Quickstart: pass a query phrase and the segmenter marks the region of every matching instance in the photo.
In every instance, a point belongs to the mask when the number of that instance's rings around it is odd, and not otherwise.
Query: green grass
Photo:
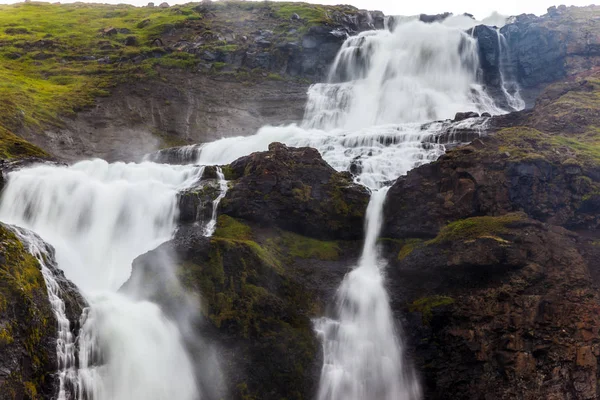
[[[217,228],[214,234],[215,237],[225,238],[229,239],[238,240],[251,240],[252,236],[252,231],[250,227],[235,219],[229,216],[225,215],[219,215],[217,222]]]
[[[516,223],[525,219],[525,215],[520,213],[513,213],[496,217],[486,216],[469,218],[453,222],[442,229],[436,238],[426,243],[429,244],[436,244],[455,241],[463,241],[474,240],[480,238],[491,238],[497,240],[503,241],[498,235],[510,233],[510,225]]]
[[[429,297],[423,297],[414,301],[414,302],[409,305],[409,312],[417,312],[421,313],[423,322],[426,325],[430,323],[433,315],[433,309],[440,307],[447,306],[454,304],[455,300],[453,298],[445,296],[433,296]]]
[[[357,10],[349,6],[321,6],[303,3],[280,2],[221,1],[210,4],[192,3],[165,8],[134,7],[129,5],[85,4],[55,4],[34,2],[0,6],[0,96],[2,103],[0,110],[0,127],[9,132],[17,133],[25,127],[35,131],[48,126],[61,126],[62,117],[70,116],[93,105],[96,98],[109,95],[111,88],[120,83],[160,77],[162,69],[180,69],[196,71],[204,51],[216,52],[219,58],[207,72],[218,77],[251,84],[263,80],[283,80],[280,75],[266,71],[238,70],[222,61],[229,53],[244,52],[252,42],[258,28],[275,32],[269,40],[275,44],[285,41],[299,41],[312,25],[331,22],[330,17],[340,10],[351,14]],[[194,42],[200,36],[204,43],[191,53],[179,51],[176,45],[180,40]],[[302,19],[298,21],[289,19],[296,12]],[[228,34],[233,31],[235,38]]]
[[[169,68],[189,68],[195,65],[190,54],[171,54],[159,59],[152,57],[144,60],[138,64],[124,63],[119,60],[165,51],[152,46],[152,41],[164,31],[183,24],[192,12],[192,5],[168,9],[137,7],[122,5],[81,4],[81,3],[61,5],[31,2],[12,5],[0,5],[0,82],[0,97],[4,103],[0,109],[0,126],[6,131],[15,131],[23,127],[41,127],[49,125],[60,125],[60,117],[71,115],[93,104],[95,98],[108,95],[111,87],[123,81],[152,76],[154,67],[158,65]],[[113,35],[104,35],[102,31],[107,28],[116,28],[121,31]],[[127,47],[125,43],[128,37],[135,37],[135,45]],[[112,63],[99,63],[97,59],[108,59]],[[0,150],[0,157],[7,157],[6,151]]]

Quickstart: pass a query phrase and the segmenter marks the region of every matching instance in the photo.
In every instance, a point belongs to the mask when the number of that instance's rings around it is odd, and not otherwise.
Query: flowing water
[[[40,263],[42,274],[46,284],[49,300],[57,322],[57,337],[56,346],[58,366],[59,392],[56,400],[67,400],[67,393],[72,393],[77,384],[76,353],[76,347],[71,329],[70,322],[66,314],[66,308],[61,296],[61,288],[59,284],[58,279],[54,273],[57,269],[56,265],[52,264],[54,257],[52,251],[42,239],[30,230],[18,227],[12,227],[13,231],[25,245],[29,253],[33,255]]]
[[[199,398],[193,367],[185,348],[178,327],[164,315],[155,303],[116,292],[130,276],[133,259],[170,239],[174,231],[177,214],[177,192],[198,180],[200,168],[192,166],[172,166],[149,163],[135,164],[109,164],[100,160],[80,162],[70,167],[40,166],[21,170],[11,173],[0,204],[0,220],[33,230],[55,247],[58,266],[82,291],[91,306],[82,316],[82,330],[79,337],[79,369],[74,371],[70,352],[73,340],[68,334],[68,322],[56,311],[60,326],[58,346],[59,360],[64,352],[68,362],[60,364],[61,383],[67,376],[72,382],[72,389],[61,384],[59,399],[130,400],[134,399],[155,400],[173,399],[195,400]],[[27,237],[31,252],[39,258],[39,243]],[[55,310],[62,308],[54,293],[50,293],[51,303],[57,303]],[[47,277],[49,292],[55,285]]]
[[[329,314],[315,321],[315,329],[322,341],[324,358],[317,400],[415,400],[421,397],[419,385],[411,369],[404,361],[402,341],[396,329],[385,286],[385,262],[378,256],[376,243],[382,223],[382,210],[389,183],[418,165],[435,160],[446,150],[444,144],[462,138],[459,132],[470,129],[479,132],[485,129],[486,119],[472,119],[458,123],[433,121],[450,119],[458,112],[471,111],[498,114],[507,112],[498,107],[477,81],[479,62],[476,40],[457,28],[442,24],[425,24],[413,20],[401,21],[392,33],[387,30],[366,32],[347,39],[332,65],[328,83],[314,85],[309,89],[305,115],[302,124],[282,127],[263,127],[255,136],[224,139],[200,146],[198,162],[202,164],[224,164],[255,151],[265,151],[270,143],[277,141],[293,146],[309,146],[318,149],[325,160],[337,170],[354,172],[357,181],[369,187],[373,194],[367,210],[365,243],[360,261],[345,277],[337,292],[335,304]],[[518,92],[507,88],[506,95],[518,100]]]
[[[47,276],[49,295],[60,325],[57,349],[61,362],[59,372],[61,387],[60,399],[103,400],[199,400],[202,389],[194,376],[194,368],[184,344],[184,331],[151,301],[147,288],[136,287],[135,281],[124,291],[117,291],[130,276],[133,259],[173,237],[177,215],[177,193],[198,181],[203,169],[192,165],[168,166],[148,161],[174,161],[185,164],[191,156],[200,165],[222,165],[255,151],[264,151],[274,140],[293,146],[309,146],[318,149],[326,161],[339,171],[353,171],[357,181],[373,190],[366,217],[366,236],[362,256],[340,284],[331,312],[315,321],[315,329],[323,343],[324,360],[318,395],[318,400],[412,400],[420,398],[419,384],[404,361],[402,341],[397,331],[385,287],[385,264],[378,255],[376,245],[383,218],[382,211],[389,182],[419,165],[435,160],[445,151],[445,144],[465,140],[465,131],[477,133],[485,129],[486,118],[472,119],[456,123],[447,121],[460,111],[503,113],[477,81],[479,64],[476,40],[459,29],[442,24],[424,24],[414,20],[400,21],[392,33],[388,30],[366,32],[347,39],[332,66],[328,83],[313,85],[309,90],[304,121],[299,125],[261,128],[256,135],[226,139],[149,156],[142,164],[107,163],[99,160],[81,162],[69,167],[39,166],[11,173],[0,204],[0,220],[33,230],[55,247],[57,264],[82,291],[91,306],[82,313],[77,370],[74,366],[73,341],[51,278]],[[209,237],[215,230],[218,204],[226,194],[227,184],[221,168],[217,168],[219,196],[213,203],[212,217],[203,233]],[[503,89],[518,105],[519,93],[507,71],[503,70]],[[33,254],[40,255],[41,243],[21,234]]]
[[[509,106],[513,110],[519,111],[525,108],[526,104],[520,93],[520,87],[517,82],[516,73],[511,59],[507,41],[504,35],[500,31],[499,29],[496,29],[498,38],[499,58],[499,70],[501,82],[501,89]]]

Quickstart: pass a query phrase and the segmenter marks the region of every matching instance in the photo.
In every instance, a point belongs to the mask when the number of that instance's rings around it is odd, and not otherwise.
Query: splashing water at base
[[[177,193],[199,179],[200,167],[162,165],[150,163],[135,164],[109,163],[99,160],[81,162],[70,167],[41,166],[11,172],[0,205],[0,220],[34,230],[55,247],[57,261],[68,277],[81,288],[90,305],[84,314],[79,341],[79,369],[66,372],[75,383],[73,398],[83,400],[196,400],[200,398],[192,364],[186,352],[178,327],[164,315],[158,306],[148,301],[115,292],[129,278],[133,259],[170,239],[174,231],[177,214]]]
[[[167,319],[157,305],[147,301],[133,301],[127,297],[116,293],[104,293],[91,297],[92,306],[86,313],[80,336],[80,371],[79,399],[110,400],[161,400],[170,399],[195,400],[199,399],[192,365],[184,347],[181,335],[176,325]]]
[[[394,321],[381,269],[385,266],[377,254],[376,242],[381,228],[383,206],[388,188],[383,188],[373,193],[367,210],[366,223],[366,237],[362,255],[358,265],[354,270],[347,274],[337,292],[334,318],[321,318],[315,321],[315,329],[322,339],[324,359],[319,387],[318,400],[362,400],[367,399],[390,400],[414,400],[420,397],[419,385],[404,364],[401,342],[395,330]]]

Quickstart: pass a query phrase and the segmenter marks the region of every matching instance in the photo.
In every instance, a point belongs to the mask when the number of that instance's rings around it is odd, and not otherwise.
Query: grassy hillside
[[[67,116],[93,104],[95,97],[109,95],[111,87],[121,82],[136,79],[160,78],[160,71],[176,68],[196,70],[201,62],[200,53],[209,50],[224,53],[243,52],[248,45],[245,38],[260,29],[270,29],[276,36],[291,40],[299,38],[314,24],[330,23],[331,11],[356,12],[353,8],[344,6],[328,7],[302,3],[225,1],[213,3],[192,3],[168,8],[148,7],[134,7],[129,5],[24,3],[13,5],[0,5],[0,120],[1,138],[24,127],[33,128],[60,124],[59,116]],[[259,71],[239,71],[244,78],[254,75],[274,79],[281,77]],[[204,73],[218,73],[225,68],[224,63],[213,63]],[[181,51],[177,44],[191,42],[199,44],[193,51]],[[23,155],[4,150],[0,156],[7,158]],[[292,14],[298,14],[301,20],[291,21]]]

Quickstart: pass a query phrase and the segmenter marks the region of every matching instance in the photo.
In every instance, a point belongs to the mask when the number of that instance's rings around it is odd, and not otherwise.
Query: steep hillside
[[[115,159],[132,158],[164,146],[197,142],[237,134],[249,134],[264,124],[298,121],[301,117],[308,83],[315,79],[322,79],[346,34],[372,28],[383,26],[383,14],[374,19],[369,14],[348,6],[327,7],[298,3],[240,2],[195,3],[167,8],[77,4],[27,3],[0,7],[0,93],[3,103],[0,113],[0,127],[23,136],[62,159],[77,159],[93,156]],[[337,29],[340,35],[329,34]]]

